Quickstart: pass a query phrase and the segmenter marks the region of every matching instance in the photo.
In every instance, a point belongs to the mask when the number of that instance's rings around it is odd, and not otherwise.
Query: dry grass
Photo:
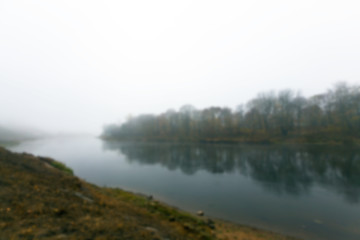
[[[217,228],[216,235],[218,239],[225,240],[280,240],[295,240],[295,238],[281,235],[271,232],[245,226],[233,225],[235,224],[224,222],[217,222]]]

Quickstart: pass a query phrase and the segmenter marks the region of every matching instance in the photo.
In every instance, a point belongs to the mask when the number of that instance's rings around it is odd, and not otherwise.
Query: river
[[[360,240],[360,148],[325,146],[258,146],[201,144],[147,143],[131,143],[107,142],[100,139],[88,137],[62,137],[27,141],[7,148],[17,152],[27,152],[38,155],[51,157],[63,162],[74,170],[74,174],[87,181],[101,186],[116,187],[150,195],[159,200],[191,212],[202,210],[208,216],[219,218],[242,224],[253,226],[307,239],[320,240]]]

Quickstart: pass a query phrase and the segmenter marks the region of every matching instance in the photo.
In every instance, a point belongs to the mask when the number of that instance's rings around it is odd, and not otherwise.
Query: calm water
[[[15,151],[25,151],[38,155],[49,156],[64,162],[74,170],[76,175],[90,182],[103,186],[112,186],[153,195],[155,198],[189,211],[203,210],[206,215],[233,221],[239,223],[255,226],[307,239],[336,240],[360,240],[360,150],[340,147],[270,147],[229,145],[124,143],[106,142],[93,138],[59,138],[26,142],[9,148]]]

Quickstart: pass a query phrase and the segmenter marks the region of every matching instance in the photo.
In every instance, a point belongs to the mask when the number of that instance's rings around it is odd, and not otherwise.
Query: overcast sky
[[[160,113],[170,108],[177,109],[181,106],[189,103],[200,109],[211,105],[234,107],[251,99],[260,92],[288,88],[299,90],[306,96],[324,92],[341,79],[353,84],[360,83],[360,1],[303,0],[299,1],[208,1],[88,1],[70,1],[0,0],[0,125],[23,125],[54,132],[68,131],[100,133],[103,124],[123,121],[129,114],[136,115],[142,113]]]

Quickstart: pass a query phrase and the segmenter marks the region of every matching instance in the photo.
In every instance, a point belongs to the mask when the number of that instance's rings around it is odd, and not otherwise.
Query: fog
[[[213,106],[226,106],[232,108],[249,100],[262,91],[287,89],[300,90],[305,97],[326,91],[339,81],[346,81],[351,84],[360,83],[360,27],[359,1],[233,1],[34,1],[2,0],[0,4],[0,126],[23,126],[53,133],[64,132],[82,132],[100,134],[103,124],[123,121],[130,115],[145,113],[159,113],[171,108],[177,109],[185,104],[191,104],[198,108]]]

